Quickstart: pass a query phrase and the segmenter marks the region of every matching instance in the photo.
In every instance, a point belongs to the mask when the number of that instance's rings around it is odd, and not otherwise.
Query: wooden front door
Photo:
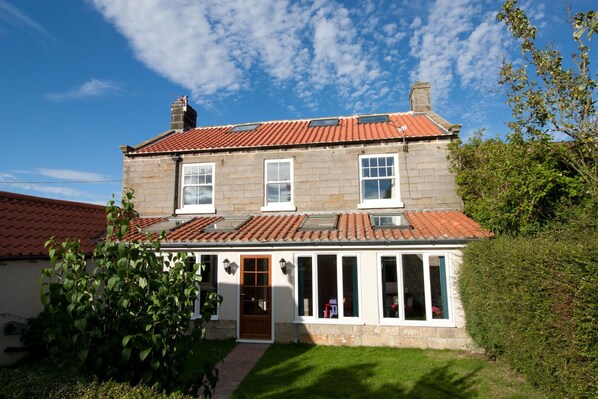
[[[271,260],[270,256],[241,256],[241,263],[240,309],[240,339],[272,340],[272,300],[271,277]]]

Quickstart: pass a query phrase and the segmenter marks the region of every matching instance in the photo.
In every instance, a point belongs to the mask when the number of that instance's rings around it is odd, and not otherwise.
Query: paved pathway
[[[226,399],[230,397],[235,390],[261,357],[269,346],[268,344],[239,343],[217,366],[219,370],[219,380],[216,387],[214,399]]]

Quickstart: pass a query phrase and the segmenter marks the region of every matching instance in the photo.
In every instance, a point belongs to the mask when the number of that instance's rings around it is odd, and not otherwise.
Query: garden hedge
[[[495,239],[472,243],[465,248],[460,278],[460,289],[466,317],[468,331],[475,341],[491,355],[505,358],[532,383],[540,387],[553,397],[581,398],[598,398],[598,271],[598,234],[594,226],[586,229],[568,227],[551,231],[534,237],[499,237]]]

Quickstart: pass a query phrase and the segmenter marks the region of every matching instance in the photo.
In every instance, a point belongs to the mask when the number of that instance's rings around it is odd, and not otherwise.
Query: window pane
[[[212,204],[212,192],[213,188],[210,186],[200,186],[198,187],[194,187],[197,188],[197,191],[198,196],[196,204]]]
[[[202,265],[201,272],[202,280],[200,284],[200,309],[203,309],[208,295],[213,292],[217,293],[217,266],[218,264],[217,255],[201,255],[200,261]]]
[[[318,305],[319,307],[318,318],[338,318],[338,312],[337,273],[336,255],[318,255],[317,272],[318,296]]]
[[[289,162],[282,162],[280,163],[279,164],[279,176],[278,180],[281,181],[290,181],[290,177],[291,171]]]
[[[449,317],[446,274],[446,264],[444,256],[432,256],[429,258],[430,274],[430,280],[432,311],[432,318],[437,319],[448,319]]]
[[[313,316],[313,307],[314,303],[313,301],[312,282],[312,257],[300,257],[298,260],[298,316]]]
[[[363,195],[364,199],[370,200],[373,199],[379,199],[378,186],[378,181],[376,180],[364,180],[363,183]]]
[[[271,162],[266,164],[267,172],[266,179],[268,182],[277,181],[279,180],[278,175],[278,163]]]
[[[397,318],[400,317],[399,298],[398,288],[397,267],[396,257],[392,256],[385,256],[381,258],[382,270],[382,289],[383,317]]]
[[[390,179],[380,179],[379,182],[379,198],[382,199],[392,199],[392,180]]]
[[[195,186],[196,187],[186,187],[184,188],[183,199],[183,204],[186,205],[193,205],[198,204],[199,198],[199,187]]]
[[[423,269],[423,261],[421,255],[402,255],[403,283],[403,287],[405,310],[405,320],[426,320],[426,316],[425,312],[426,306]]]
[[[343,257],[342,261],[343,273],[343,304],[342,302],[344,316],[351,317],[359,317],[358,306],[358,287],[357,278],[358,280],[357,271],[357,257]]]

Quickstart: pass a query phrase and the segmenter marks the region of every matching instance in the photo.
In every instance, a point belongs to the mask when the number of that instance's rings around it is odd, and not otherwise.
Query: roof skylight
[[[143,234],[152,233],[160,233],[163,231],[168,232],[176,227],[189,221],[191,219],[176,219],[172,218],[174,219],[170,219],[157,223],[153,224],[142,229],[141,231]]]
[[[208,226],[204,230],[207,232],[233,232],[237,230],[251,218],[248,216],[246,217],[226,217]]]
[[[389,122],[389,116],[387,115],[369,115],[365,116],[362,116],[358,117],[358,122],[359,124],[372,123],[378,123]]]
[[[338,126],[339,124],[339,119],[337,118],[330,118],[326,119],[323,119],[311,120],[308,126],[311,127],[332,126]]]
[[[402,214],[387,214],[383,215],[370,215],[370,221],[373,228],[411,228],[410,224],[406,217]]]
[[[252,131],[256,129],[260,124],[258,123],[254,123],[256,124],[252,124],[238,125],[233,127],[230,131],[231,132],[235,132]]]
[[[328,230],[332,230],[336,229],[338,219],[338,215],[333,214],[331,215],[308,215],[299,228],[299,231]]]

